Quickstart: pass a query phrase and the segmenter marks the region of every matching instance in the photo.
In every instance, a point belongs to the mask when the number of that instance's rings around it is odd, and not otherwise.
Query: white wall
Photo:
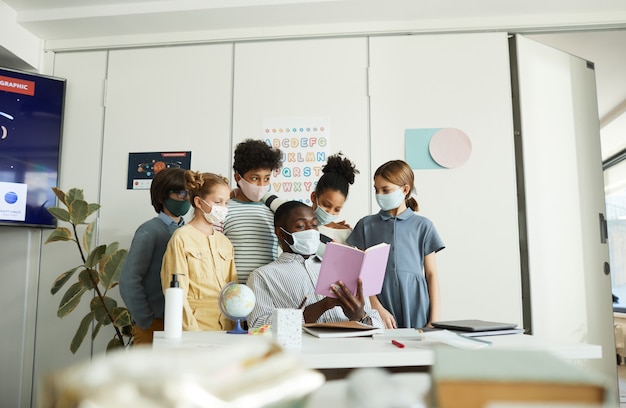
[[[35,69],[38,70],[42,68],[43,41],[24,28],[16,22],[16,14],[14,10],[7,6],[4,2],[0,1],[0,47],[4,48]]]
[[[297,40],[58,53],[54,60],[54,75],[68,78],[68,87],[60,188],[83,187],[88,201],[101,203],[98,242],[118,241],[127,248],[137,225],[153,215],[147,191],[126,191],[128,152],[180,150],[191,150],[193,169],[230,174],[233,146],[240,140],[259,135],[262,118],[281,116],[326,116],[332,120],[332,150],[341,150],[356,163],[361,171],[344,211],[350,224],[376,210],[372,197],[371,174],[383,161],[403,157],[404,129],[420,127],[457,127],[469,134],[474,148],[470,160],[459,169],[415,171],[422,213],[434,221],[448,247],[439,256],[444,318],[471,317],[522,323],[519,264],[510,87],[506,37],[504,33],[481,34]],[[47,373],[88,357],[91,351],[85,343],[75,357],[69,353],[69,343],[84,312],[78,311],[61,321],[55,315],[60,296],[49,295],[50,284],[59,274],[74,265],[75,253],[58,242],[41,248],[34,370],[35,382]],[[93,349],[98,353],[106,342],[102,331]],[[41,246],[35,237],[23,237],[25,245]]]

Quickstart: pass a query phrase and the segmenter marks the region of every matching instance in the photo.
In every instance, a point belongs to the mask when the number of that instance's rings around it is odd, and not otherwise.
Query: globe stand
[[[253,309],[256,301],[254,294],[250,288],[243,284],[239,284],[234,282],[228,282],[220,292],[218,302],[220,310],[224,316],[236,323],[234,329],[227,331],[228,334],[248,334],[248,331],[242,327],[242,323]]]
[[[242,328],[241,323],[242,319],[236,319],[236,327],[232,330],[227,331],[228,334],[248,334],[248,332]]]

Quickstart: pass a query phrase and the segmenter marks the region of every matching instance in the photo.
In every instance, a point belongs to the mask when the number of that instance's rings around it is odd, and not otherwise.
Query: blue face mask
[[[393,191],[387,194],[376,194],[376,200],[379,206],[382,210],[387,211],[400,207],[400,206],[405,199],[405,196],[401,188]]]
[[[332,215],[325,211],[318,203],[317,206],[315,210],[315,215],[317,219],[321,225],[325,225],[335,221],[337,217],[337,215]]]
[[[285,241],[294,252],[298,254],[305,255],[310,255],[315,254],[320,245],[320,235],[318,230],[312,229],[305,230],[292,233],[287,231],[281,227],[281,230],[292,236],[293,244],[289,244],[289,242]]]

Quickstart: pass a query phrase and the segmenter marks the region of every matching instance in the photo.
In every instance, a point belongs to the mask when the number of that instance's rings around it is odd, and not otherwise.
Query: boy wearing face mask
[[[318,221],[313,209],[300,201],[288,201],[280,206],[276,211],[274,220],[275,230],[283,251],[277,260],[259,268],[252,272],[248,279],[248,285],[255,293],[256,305],[248,317],[248,325],[254,328],[270,324],[273,311],[277,308],[293,308],[304,307],[303,314],[305,323],[319,322],[356,321],[380,327],[385,327],[377,311],[371,308],[368,298],[363,296],[360,282],[355,296],[340,282],[332,289],[338,298],[325,297],[315,294],[315,287],[318,279],[321,263],[315,255],[319,245]]]
[[[231,330],[234,323],[221,314],[218,302],[220,292],[228,282],[237,282],[233,247],[228,238],[214,228],[213,224],[222,222],[226,214],[230,191],[227,178],[211,173],[202,173],[187,171],[186,176],[186,187],[189,192],[191,205],[195,208],[192,220],[172,235],[163,258],[161,273],[161,280],[163,292],[169,287],[173,274],[177,275],[179,286],[183,291],[183,331],[211,330]]]
[[[224,226],[224,233],[231,241],[235,249],[235,259],[239,282],[246,283],[249,274],[255,269],[276,259],[278,251],[277,239],[274,234],[273,221],[273,213],[261,200],[269,190],[272,172],[281,168],[281,151],[270,147],[264,141],[248,139],[238,144],[235,150],[233,167],[234,171],[234,178],[238,187],[228,205],[228,213]]]
[[[119,283],[120,294],[134,321],[134,344],[147,344],[152,343],[153,331],[163,331],[164,297],[161,285],[160,273],[162,260],[167,244],[173,232],[185,223],[182,217],[188,212],[190,205],[185,187],[185,170],[178,168],[169,168],[158,172],[152,181],[150,189],[151,203],[158,216],[143,223],[135,232],[128,254],[121,271]]]

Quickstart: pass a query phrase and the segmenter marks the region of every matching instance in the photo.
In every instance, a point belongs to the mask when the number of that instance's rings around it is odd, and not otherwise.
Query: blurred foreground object
[[[435,362],[431,371],[432,380],[433,406],[440,408],[483,408],[494,402],[507,402],[528,404],[547,403],[558,403],[568,407],[574,404],[589,404],[593,406],[601,406],[610,399],[607,379],[597,373],[578,367],[545,351],[480,349],[476,350],[465,350],[442,346],[435,349]]]
[[[173,349],[156,351],[148,347],[139,347],[126,351],[117,351],[95,357],[93,361],[74,366],[47,376],[39,399],[39,407],[82,407],[97,408],[130,406],[137,408],[175,407],[180,408],[195,407],[233,408],[238,407],[254,408],[259,407],[284,408],[298,406],[312,392],[324,383],[324,376],[318,372],[305,368],[295,355],[284,352],[272,342],[261,337],[256,337],[257,341],[238,346],[209,346],[205,349]]]

